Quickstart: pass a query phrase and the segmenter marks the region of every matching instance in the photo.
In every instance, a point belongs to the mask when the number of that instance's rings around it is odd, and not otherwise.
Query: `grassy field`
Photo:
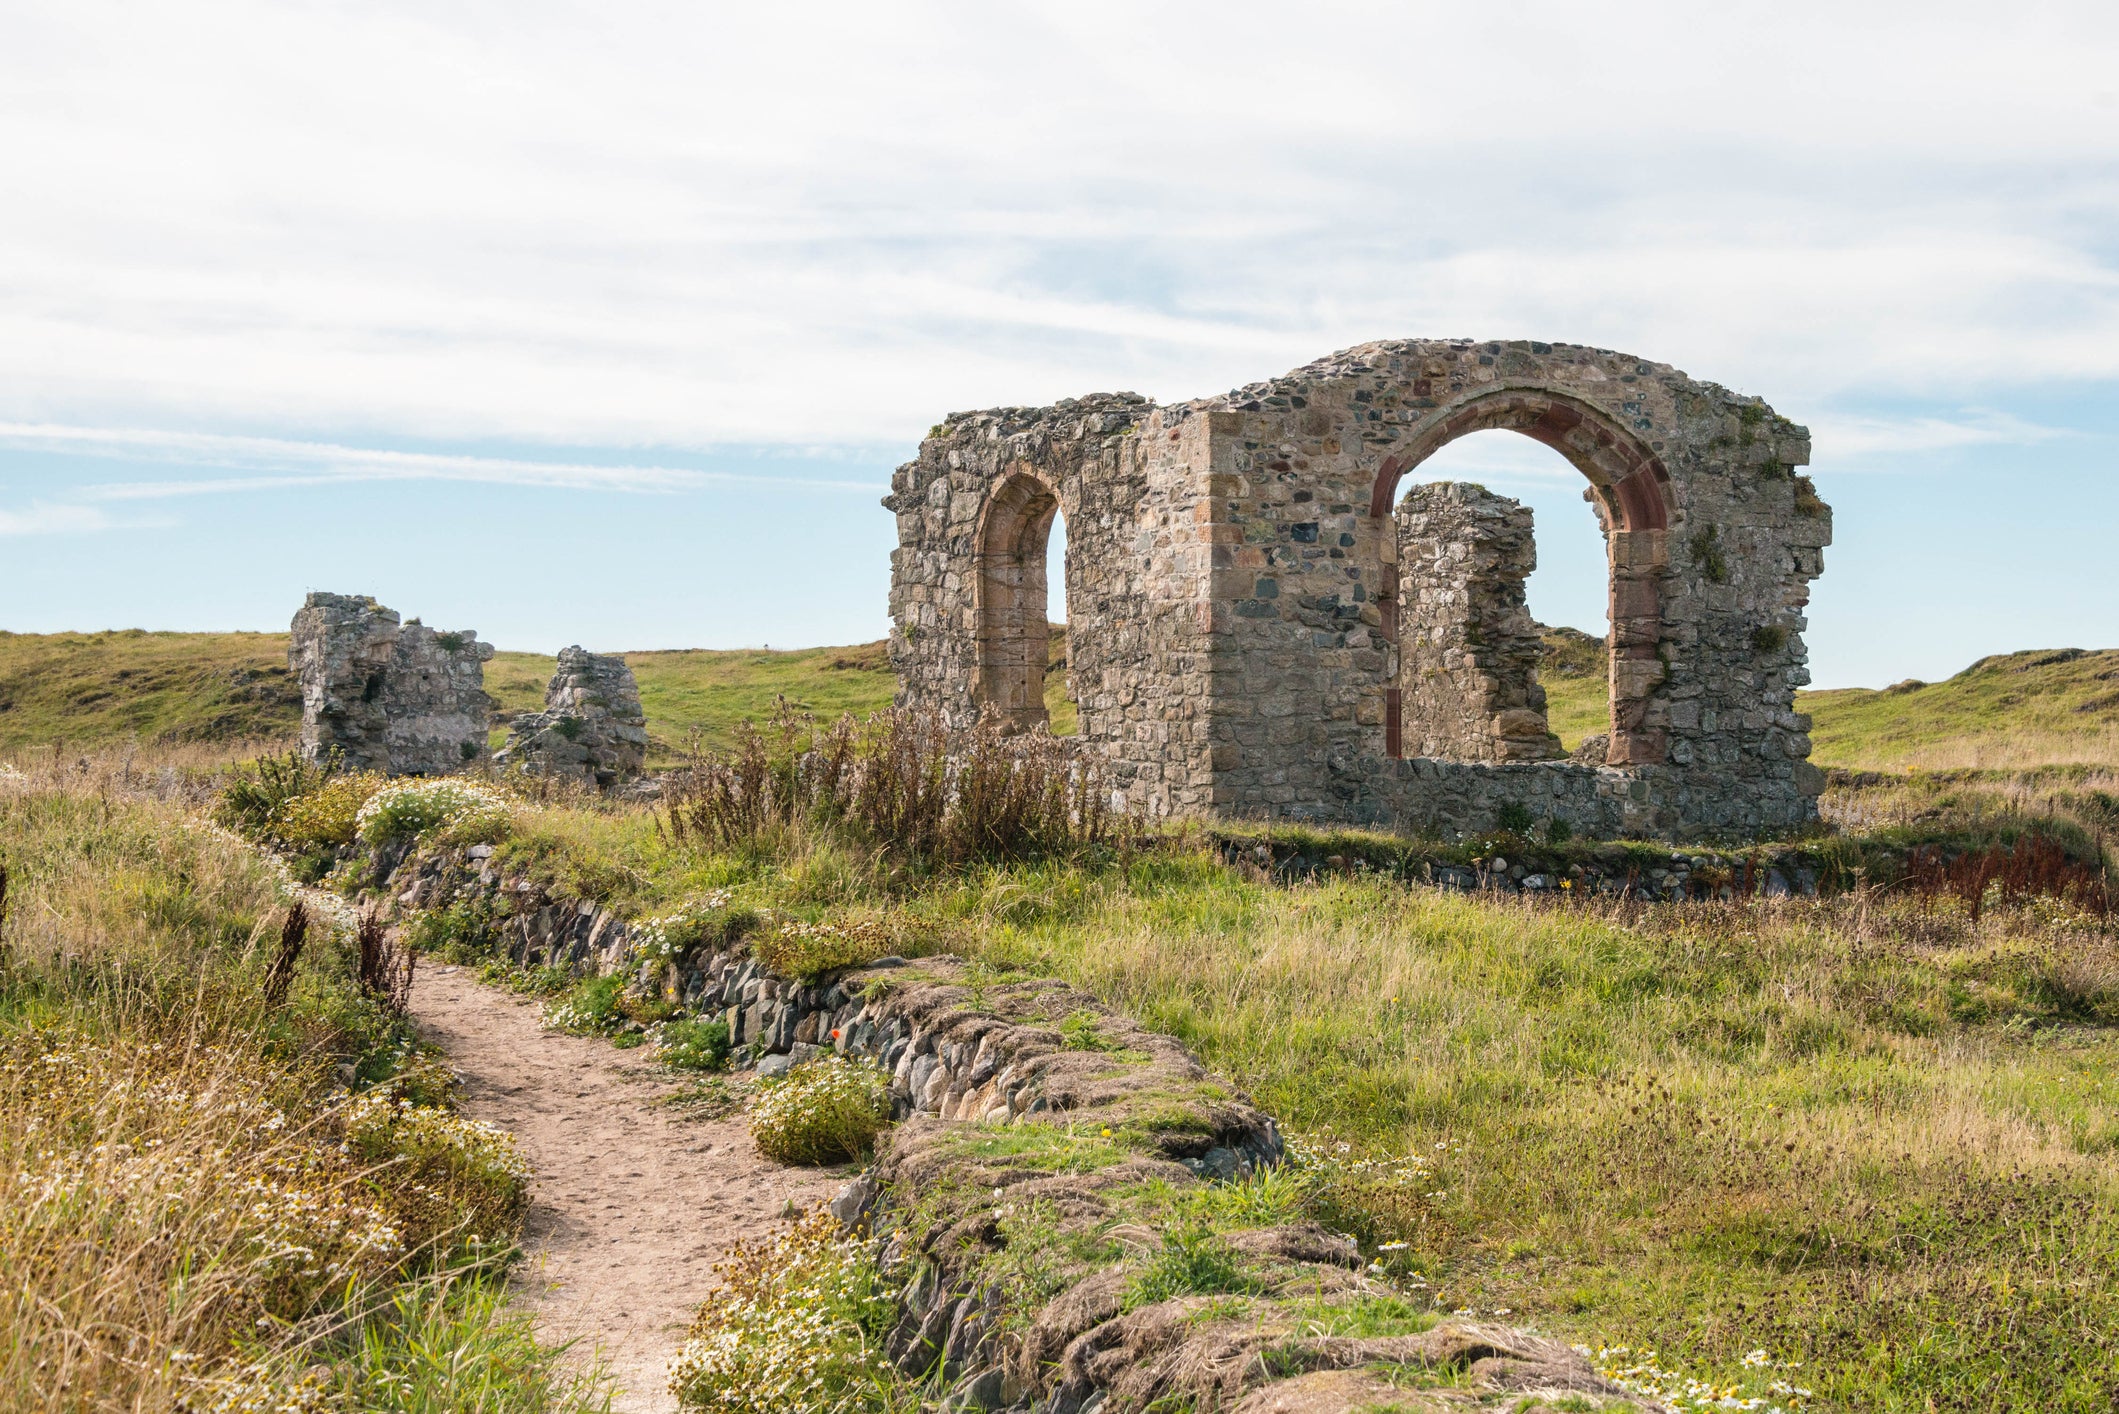
[[[130,630],[89,634],[28,635],[0,633],[0,753],[17,754],[58,743],[84,751],[135,741],[143,745],[292,738],[300,723],[299,691],[287,671],[286,634],[177,634]],[[639,682],[659,760],[681,752],[695,729],[708,746],[726,746],[742,720],[769,718],[778,697],[821,716],[870,713],[888,706],[896,685],[879,642],[852,647],[790,651],[657,651],[626,654]],[[487,687],[506,713],[539,709],[556,660],[551,656],[503,651],[487,666]]]
[[[135,740],[144,745],[291,738],[300,726],[300,693],[286,670],[286,634],[175,634],[130,630],[90,634],[29,635],[0,633],[0,753],[18,753],[59,743],[87,751]],[[782,696],[797,709],[830,719],[848,711],[862,717],[889,706],[896,687],[881,640],[870,644],[787,651],[648,650],[624,654],[636,675],[654,744],[652,760],[667,764],[683,752],[695,732],[707,748],[727,747],[741,722],[767,720]],[[501,651],[486,668],[486,685],[504,713],[539,710],[557,661],[552,656]],[[1064,696],[1064,632],[1056,634],[1046,694],[1058,732],[1073,731],[1073,705]],[[496,747],[506,734],[498,724],[491,737]]]
[[[1878,690],[1848,689],[1802,694],[1801,706],[1813,716],[1814,759],[1821,765],[1892,771],[1966,769],[2011,770],[2075,763],[2119,766],[2119,651],[2052,650],[2011,653],[1985,658],[1943,682],[1926,684],[1911,680]]]
[[[85,749],[126,742],[235,741],[292,736],[299,722],[299,696],[285,669],[285,635],[148,633],[132,630],[92,634],[0,635],[0,752],[16,753],[61,742]],[[1875,771],[2016,770],[2066,764],[2119,767],[2119,650],[2012,653],[1982,660],[1945,682],[1800,693],[1797,706],[1813,716],[1814,761],[1823,766]],[[896,686],[881,642],[855,646],[784,651],[630,651],[659,762],[675,760],[695,733],[709,748],[728,745],[740,721],[769,718],[778,697],[819,716],[865,715],[888,705]],[[1579,634],[1556,642],[1541,672],[1553,727],[1569,749],[1609,724],[1601,648]],[[487,668],[487,686],[508,713],[540,708],[554,658],[504,651]],[[1065,696],[1064,631],[1055,634],[1046,695],[1056,733],[1075,730],[1075,709]]]
[[[623,655],[634,671],[653,744],[653,760],[668,762],[685,750],[695,731],[706,748],[726,748],[743,720],[765,722],[782,696],[795,708],[829,720],[849,711],[862,717],[889,706],[896,685],[881,641],[853,647],[785,651],[745,650],[729,651],[685,650],[630,652]],[[487,666],[487,688],[507,712],[540,710],[555,658],[504,651]]]
[[[1363,877],[1285,888],[1174,842],[1106,862],[1023,864],[908,875],[880,841],[796,830],[746,853],[682,847],[643,813],[550,807],[525,814],[501,861],[636,912],[659,912],[711,888],[795,918],[888,918],[894,951],[941,946],[978,957],[997,977],[1058,974],[1190,1045],[1304,1138],[1380,1157],[1417,1153],[1432,1164],[1433,1188],[1345,1218],[1377,1253],[1401,1241],[1409,1288],[1439,1311],[1466,1310],[1595,1345],[1658,1351],[1658,1362],[1763,1393],[1767,1374],[1816,1390],[1823,1407],[1853,1410],[2109,1410],[2119,1390],[2119,943],[2108,923],[2051,903],[1988,908],[1976,919],[1954,901],[1875,893],[1821,902],[1658,906],[1479,900]]]
[[[1820,766],[1872,771],[2018,771],[2060,765],[2119,766],[2119,651],[2040,650],[1987,657],[1941,683],[1906,681],[1883,688],[1799,692],[1796,707],[1812,717],[1813,759]],[[1557,644],[1541,670],[1552,727],[1570,750],[1587,734],[1607,730],[1609,697],[1600,663],[1588,661],[1579,644]]]
[[[0,632],[0,751],[14,752],[61,743],[87,749],[135,739],[145,743],[256,740],[293,735],[300,718],[299,691],[287,672],[287,637],[280,633],[177,634],[127,630],[88,634],[27,635]]]
[[[799,920],[882,920],[893,951],[958,950],[998,977],[1058,974],[1190,1045],[1305,1140],[1369,1156],[1420,1155],[1433,1186],[1338,1214],[1429,1308],[1528,1324],[1587,1344],[1657,1351],[1656,1362],[1764,1395],[1772,1378],[1816,1390],[1821,1407],[1854,1410],[2108,1410],[2119,1392],[2119,942],[2111,923],[2046,900],[1969,911],[1958,901],[1874,890],[1820,902],[1672,905],[1477,900],[1364,876],[1286,888],[1173,837],[1136,850],[1066,861],[923,870],[847,827],[785,829],[746,849],[709,849],[639,809],[525,803],[499,863],[635,916],[668,912],[711,889]],[[268,881],[169,807],[123,804],[126,772],[79,778],[63,794],[0,796],[19,902],[6,941],[35,990],[5,993],[7,1026],[66,1012],[116,1038],[125,1022],[94,999],[121,993],[77,960],[110,949],[105,977],[204,976],[215,1010],[255,1017],[272,907]],[[2073,819],[2119,804],[2102,772],[2021,773],[2022,799],[1933,774],[1860,786],[1870,828],[2036,814],[2064,802]],[[343,957],[306,962],[295,1014],[307,1017],[292,1053],[389,1051],[348,1031]],[[431,1318],[475,1349],[496,1341],[534,1372],[537,1350],[500,1326],[475,1281]],[[13,1339],[83,1342],[90,1311],[45,1336],[25,1310]],[[74,1123],[87,1136],[120,1122],[88,1109]],[[149,1307],[183,1309],[148,1273]]]
[[[0,1168],[10,1187],[0,1211],[0,1406],[12,1410],[470,1409],[547,1414],[603,1408],[502,1304],[502,1272],[521,1218],[527,1173],[510,1140],[455,1115],[448,1073],[424,1058],[406,1024],[358,984],[350,941],[318,918],[292,954],[283,945],[288,896],[273,869],[240,841],[202,825],[189,799],[144,796],[136,772],[105,760],[52,775],[0,771]]]
[[[1606,654],[1601,641],[1577,630],[1562,628],[1546,631],[1546,651],[1540,665],[1540,681],[1547,693],[1548,723],[1567,751],[1573,751],[1585,736],[1609,732],[1609,692]]]

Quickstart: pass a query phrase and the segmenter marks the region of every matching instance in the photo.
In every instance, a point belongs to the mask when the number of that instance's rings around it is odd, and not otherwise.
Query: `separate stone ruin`
[[[1635,356],[1560,343],[1404,340],[1365,345],[1227,395],[1164,407],[1125,393],[950,415],[893,478],[892,652],[903,704],[966,728],[988,713],[1021,730],[1045,723],[1045,548],[1055,513],[1065,517],[1069,671],[1084,747],[1100,756],[1123,804],[1150,812],[1335,821],[1450,833],[1542,825],[1600,837],[1758,837],[1812,823],[1822,782],[1793,692],[1807,682],[1804,608],[1831,535],[1831,513],[1798,469],[1810,460],[1809,434],[1762,403]],[[1610,615],[1610,728],[1594,760],[1552,759],[1512,601],[1534,550],[1502,499],[1417,491],[1399,512],[1399,485],[1441,446],[1488,428],[1513,430],[1553,447],[1582,473],[1607,543]],[[1470,642],[1494,624],[1505,642]]]
[[[1476,485],[1448,482],[1415,487],[1397,507],[1401,618],[1399,680],[1404,748],[1409,756],[1466,761],[1552,760],[1565,754],[1547,722],[1545,692],[1536,679],[1543,635],[1527,609],[1524,582],[1536,565],[1532,510]]]
[[[532,774],[576,779],[607,789],[641,774],[649,742],[644,713],[633,673],[621,656],[594,654],[577,645],[561,650],[541,713],[518,715],[496,764],[515,765]]]
[[[345,768],[395,775],[440,775],[458,772],[487,757],[487,720],[496,703],[483,689],[483,665],[496,651],[473,631],[439,632],[414,620],[409,623],[371,597],[311,592],[291,622],[290,667],[300,681],[303,705],[302,751],[315,762],[337,753]]]

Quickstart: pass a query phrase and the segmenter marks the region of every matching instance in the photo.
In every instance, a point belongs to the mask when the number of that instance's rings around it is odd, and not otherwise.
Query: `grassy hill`
[[[2018,652],[1984,658],[1941,683],[1906,681],[1878,690],[1846,689],[1801,694],[1799,705],[1813,716],[1814,757],[1820,765],[1878,770],[2021,769],[2060,764],[2119,764],[2119,650],[2062,649]]]
[[[1601,640],[1575,629],[1560,627],[1545,630],[1546,650],[1540,665],[1540,681],[1547,691],[1548,724],[1571,752],[1585,736],[1609,731],[1607,655]]]
[[[83,749],[119,743],[228,742],[292,736],[299,724],[299,696],[286,667],[286,635],[259,633],[188,634],[123,631],[44,635],[0,633],[0,754],[63,744]],[[1818,764],[1869,770],[2024,769],[2053,764],[2119,765],[2119,650],[2022,651],[1983,659],[1944,682],[1802,693],[1797,705],[1811,715]],[[726,745],[740,721],[768,718],[778,696],[822,717],[870,713],[889,705],[895,686],[882,643],[792,651],[629,651],[660,760],[671,758],[695,731],[708,746]],[[1573,630],[1554,630],[1542,672],[1553,727],[1569,748],[1607,723],[1602,644]],[[538,708],[555,660],[549,656],[503,651],[487,668],[487,686],[507,713]],[[1065,633],[1056,628],[1046,694],[1056,731],[1072,732],[1076,713],[1065,695]]]
[[[300,694],[287,669],[287,635],[256,633],[151,633],[137,629],[84,634],[27,635],[0,632],[0,753],[61,744],[88,749],[136,738],[144,742],[239,741],[292,735],[300,723]]]
[[[300,693],[286,666],[287,635],[259,633],[194,634],[124,630],[97,633],[41,635],[0,633],[0,752],[13,753],[60,743],[83,750],[137,739],[144,743],[224,742],[292,737],[300,726]],[[726,745],[741,720],[768,718],[778,696],[826,718],[848,711],[863,715],[889,705],[895,686],[881,642],[856,647],[779,651],[657,651],[628,653],[660,753],[679,752],[694,729],[708,745]],[[556,662],[552,656],[503,651],[487,666],[487,686],[505,713],[538,709]]]
[[[796,708],[829,720],[847,711],[863,716],[889,706],[896,688],[882,641],[860,646],[783,651],[751,650],[676,650],[627,652],[623,656],[635,672],[657,758],[666,759],[683,751],[693,731],[710,748],[729,745],[740,722],[767,720],[782,695]],[[507,713],[539,709],[557,660],[549,656],[503,651],[487,666],[486,685]]]
[[[1813,759],[1820,766],[1879,771],[1991,769],[2022,770],[2054,765],[2119,766],[2119,650],[2028,650],[1984,658],[1942,683],[1908,680],[1880,689],[1843,689],[1797,693],[1797,707],[1812,717]],[[1570,750],[1587,734],[1607,729],[1607,694],[1601,643],[1571,629],[1552,630],[1540,678],[1547,691],[1549,721]]]

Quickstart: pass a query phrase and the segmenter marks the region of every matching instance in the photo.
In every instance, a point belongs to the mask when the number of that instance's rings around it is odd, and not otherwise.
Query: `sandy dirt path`
[[[477,981],[467,968],[423,968],[410,998],[413,1017],[463,1078],[463,1109],[515,1133],[535,1173],[524,1241],[528,1259],[516,1270],[517,1298],[549,1340],[576,1340],[603,1353],[621,1391],[614,1409],[642,1414],[675,1410],[663,1373],[695,1309],[714,1285],[712,1267],[734,1240],[767,1235],[790,1201],[803,1206],[830,1198],[845,1181],[843,1173],[782,1167],[758,1156],[740,1119],[693,1122],[651,1102],[678,1089],[636,1051],[620,1051],[604,1041],[544,1031],[533,1003]]]

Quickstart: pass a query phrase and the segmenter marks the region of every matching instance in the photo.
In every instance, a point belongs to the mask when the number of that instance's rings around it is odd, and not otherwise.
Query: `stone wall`
[[[1797,469],[1809,460],[1809,434],[1760,403],[1662,365],[1606,350],[1542,343],[1407,340],[1365,345],[1221,397],[1162,407],[1126,393],[947,417],[894,477],[893,652],[902,703],[965,725],[989,702],[1021,724],[1042,715],[1011,685],[1032,659],[1009,597],[1025,558],[1038,555],[1043,495],[1067,517],[1069,630],[1083,742],[1103,757],[1123,803],[1152,812],[1345,821],[1455,831],[1489,828],[1502,811],[1583,812],[1570,827],[1686,837],[1776,834],[1814,821],[1822,775],[1809,765],[1808,721],[1792,705],[1807,680],[1804,607],[1831,531],[1830,512]],[[1564,762],[1439,763],[1406,753],[1424,735],[1403,697],[1399,648],[1410,618],[1400,601],[1394,504],[1399,481],[1455,438],[1498,427],[1544,441],[1582,471],[1606,528],[1610,580],[1612,729],[1602,767]]]
[[[441,775],[460,771],[486,757],[488,716],[496,704],[483,688],[483,665],[496,651],[472,631],[438,632],[414,620],[408,623],[370,597],[314,592],[292,619],[289,664],[300,683],[303,703],[302,750],[313,761],[338,753],[347,769],[402,775]]]
[[[594,654],[577,645],[562,650],[547,689],[543,712],[518,716],[496,764],[517,765],[529,773],[578,779],[606,789],[641,774],[649,741],[635,677],[621,656]]]
[[[1526,606],[1525,579],[1536,567],[1532,510],[1475,484],[1443,482],[1414,487],[1396,510],[1400,625],[1401,755],[1460,761],[1522,761],[1552,759],[1565,755],[1547,723],[1545,694],[1537,679],[1542,637]]]
[[[1165,456],[1152,405],[1136,394],[1121,393],[1019,409],[953,415],[931,431],[916,461],[898,469],[886,505],[896,512],[900,542],[893,556],[891,656],[900,680],[899,704],[936,712],[953,728],[968,727],[990,710],[1020,728],[1043,723],[1045,533],[1054,508],[1065,517],[1069,673],[1079,713],[1081,739],[1104,756],[1115,785],[1127,799],[1203,806],[1209,765],[1205,720],[1178,708],[1189,683],[1195,694],[1208,675],[1210,638],[1203,615],[1208,549],[1197,518],[1203,494],[1186,469],[1193,441]]]

